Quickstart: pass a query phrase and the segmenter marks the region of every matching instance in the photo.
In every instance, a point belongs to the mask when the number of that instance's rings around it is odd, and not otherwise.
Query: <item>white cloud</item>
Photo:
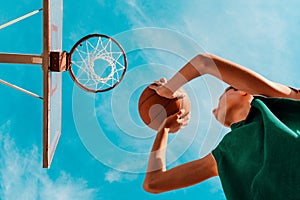
[[[105,180],[109,182],[110,183],[115,182],[119,182],[121,179],[121,173],[117,171],[113,170],[108,171],[105,175]]]
[[[112,169],[108,171],[105,174],[105,180],[109,182],[110,183],[117,182],[121,182],[125,180],[130,181],[134,180],[138,177],[136,176],[138,175],[130,173],[126,173],[118,171]]]
[[[223,190],[219,177],[216,177],[212,178],[206,181],[209,183],[210,187],[209,191],[212,193],[223,192]]]
[[[4,125],[0,126],[0,156],[1,154],[0,163],[0,199],[41,199],[45,200],[50,199],[93,199],[97,191],[97,189],[89,188],[86,181],[82,179],[77,179],[73,178],[68,174],[62,171],[59,177],[54,180],[49,177],[46,169],[42,169],[40,161],[39,150],[38,148],[34,146],[29,150],[19,150],[14,141],[9,135],[9,131],[10,121],[7,121]]]
[[[148,18],[137,4],[135,0],[130,0],[126,2],[128,3],[128,5],[135,9],[138,15],[142,17],[143,19],[147,19]]]
[[[118,12],[120,12],[126,15],[128,21],[132,22],[133,25],[137,27],[142,27],[146,25],[152,25],[153,23],[151,19],[147,16],[143,10],[143,7],[138,5],[138,2],[134,0],[129,0],[127,1],[120,1],[120,3],[117,3],[115,11]]]
[[[182,13],[184,23],[185,33],[189,34],[203,45],[210,52],[232,60],[248,67],[275,81],[285,82],[287,76],[291,77],[291,71],[295,71],[290,67],[293,59],[290,59],[291,50],[291,46],[288,42],[293,36],[294,29],[288,28],[293,26],[293,22],[290,20],[291,12],[294,11],[293,4],[289,5],[285,10],[279,9],[271,3],[259,1],[240,2],[236,1],[220,5],[214,3],[205,5],[193,0],[194,6],[188,6]],[[285,70],[277,70],[275,69],[285,65]],[[214,16],[212,13],[218,10],[219,14]]]
[[[111,113],[112,106],[111,99],[110,97],[106,96],[101,97],[103,96],[97,95],[99,96],[95,96],[95,102],[96,100],[94,116],[97,117],[99,117],[99,125],[102,126],[100,127],[105,126],[106,130],[110,132],[118,132],[119,130],[117,126],[112,126],[114,118],[108,113]]]

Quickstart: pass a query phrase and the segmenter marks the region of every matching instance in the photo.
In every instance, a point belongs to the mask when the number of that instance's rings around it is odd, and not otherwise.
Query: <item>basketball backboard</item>
[[[43,20],[43,65],[44,89],[43,120],[43,168],[49,168],[51,164],[55,151],[57,145],[61,134],[61,126],[62,104],[62,73],[58,72],[52,72],[49,70],[50,60],[49,56],[51,52],[62,52],[62,34],[63,0],[43,0],[43,9],[44,13]]]

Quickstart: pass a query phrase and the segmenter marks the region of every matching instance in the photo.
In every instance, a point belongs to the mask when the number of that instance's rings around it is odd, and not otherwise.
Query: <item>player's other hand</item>
[[[163,97],[171,99],[178,98],[183,98],[185,94],[184,92],[179,89],[177,91],[173,91],[169,88],[166,85],[167,81],[166,78],[161,78],[160,80],[156,80],[155,79],[154,84],[150,85],[149,88],[155,90],[157,94]]]
[[[188,125],[190,117],[190,113],[185,111],[184,109],[183,109],[178,112],[166,118],[159,129],[165,128],[169,128],[169,132],[172,133],[174,133],[180,130],[186,126],[187,125]]]

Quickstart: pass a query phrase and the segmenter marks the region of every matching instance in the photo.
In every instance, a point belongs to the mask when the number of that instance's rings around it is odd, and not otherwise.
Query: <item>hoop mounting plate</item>
[[[68,54],[65,50],[64,52],[50,52],[50,65],[49,67],[50,71],[57,72],[63,72],[68,70],[68,60],[69,52]]]

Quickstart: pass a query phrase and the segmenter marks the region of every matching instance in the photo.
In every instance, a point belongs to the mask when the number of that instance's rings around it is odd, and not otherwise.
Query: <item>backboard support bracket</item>
[[[37,64],[41,65],[43,61],[43,59],[42,55],[26,54],[22,54],[4,53],[0,53],[0,63],[20,64]]]

